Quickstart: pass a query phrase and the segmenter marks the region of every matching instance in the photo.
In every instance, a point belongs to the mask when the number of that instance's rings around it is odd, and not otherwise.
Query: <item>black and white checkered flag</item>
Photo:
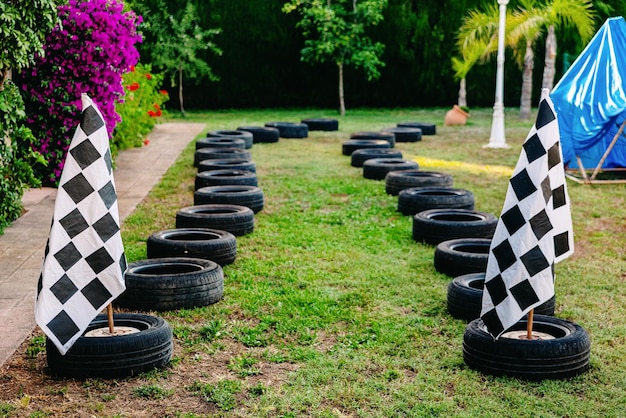
[[[573,231],[561,149],[557,117],[547,89],[543,89],[536,122],[523,145],[520,157],[510,180],[504,206],[491,243],[487,265],[483,295],[481,317],[490,333],[497,338],[533,308],[545,302],[554,296],[554,264],[574,253]]]
[[[35,313],[37,323],[56,346],[61,354],[65,354],[86,329],[93,318],[109,303],[125,290],[124,277],[126,261],[121,237],[117,198],[112,171],[112,162],[107,131],[103,117],[88,95],[83,94],[81,122],[75,133],[69,148],[57,193],[53,218],[38,285]]]

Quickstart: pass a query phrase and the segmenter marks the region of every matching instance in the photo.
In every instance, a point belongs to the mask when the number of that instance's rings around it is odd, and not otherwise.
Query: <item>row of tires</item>
[[[226,186],[205,187],[195,200],[211,201],[216,200],[220,202],[181,208],[176,215],[176,229],[153,232],[146,241],[148,259],[130,263],[125,274],[126,289],[113,303],[117,306],[132,310],[162,311],[211,305],[222,299],[224,291],[224,272],[222,267],[236,260],[236,236],[252,233],[254,226],[254,211],[249,207],[230,203],[231,197],[238,203],[247,200],[240,196],[241,190],[223,190]],[[157,316],[139,313],[113,313],[114,334],[109,334],[109,321],[107,315],[98,315],[65,355],[61,355],[53,343],[46,338],[47,363],[51,373],[56,376],[78,378],[122,378],[166,366],[173,355],[173,333],[167,321]],[[253,134],[243,131],[214,131],[196,142],[196,149],[213,150],[202,155],[210,162],[198,169],[205,171],[239,170],[255,174],[256,169],[247,150],[253,146]],[[263,195],[256,198],[254,209],[258,211],[262,209]],[[197,159],[193,165],[198,165],[201,160]]]
[[[205,179],[201,176],[197,179],[193,206],[182,208],[176,213],[176,229],[151,233],[146,242],[148,259],[130,263],[125,275],[126,289],[113,303],[118,306],[130,309],[162,311],[213,304],[222,299],[224,288],[223,266],[234,262],[236,254],[236,236],[248,234],[254,230],[254,213],[263,209],[263,194],[256,184],[256,176],[239,175],[239,172],[256,173],[256,168],[247,150],[251,148],[256,135],[257,142],[276,142],[277,128],[258,129],[258,135],[242,130],[208,132],[207,137],[197,141],[196,149],[207,149],[194,160],[199,172],[223,171]],[[138,313],[114,313],[113,318],[116,334],[107,336],[109,322],[106,315],[98,315],[90,324],[86,331],[65,355],[61,355],[50,339],[46,340],[47,360],[51,373],[57,376],[79,378],[124,378],[167,365],[173,354],[173,339],[171,327],[162,317]],[[231,184],[231,177],[249,182],[253,177],[255,184]],[[225,174],[224,170],[239,171]]]
[[[403,159],[401,152],[392,150],[388,141],[363,139],[361,144],[351,144],[348,148],[344,142],[342,153],[351,157],[351,165],[357,167],[362,166],[364,179],[385,180],[385,190],[389,194],[398,196],[398,211],[405,215],[413,216],[412,234],[415,241],[428,243],[434,245],[450,239],[467,237],[482,238],[492,238],[498,220],[494,215],[474,210],[474,194],[469,190],[453,188],[453,177],[448,173],[421,171],[418,164],[413,160]],[[381,141],[386,143],[385,148],[373,147],[366,141]],[[396,157],[388,157],[394,151]]]
[[[351,155],[354,150],[361,149],[387,149],[394,148],[396,142],[417,142],[421,141],[423,135],[436,135],[436,125],[419,122],[400,122],[394,127],[384,128],[378,131],[364,131],[354,132],[350,134],[349,139],[342,144],[342,151],[344,155]]]
[[[340,128],[338,120],[330,118],[303,118],[300,123],[294,122],[274,121],[265,123],[263,126],[249,125],[238,126],[237,130],[251,133],[254,137],[254,143],[271,143],[278,142],[280,138],[307,138],[309,131],[336,131]]]
[[[194,192],[194,205],[178,209],[175,220],[175,228],[154,232],[146,240],[147,259],[129,264],[126,276],[126,290],[117,300],[118,305],[126,308],[161,311],[210,305],[222,299],[224,290],[224,266],[234,263],[237,255],[237,237],[253,233],[255,223],[254,214],[262,210],[264,205],[263,191],[258,187],[256,167],[249,150],[255,142],[253,133],[239,130],[207,132],[207,137],[197,140],[193,163],[197,168]]]
[[[286,137],[290,136],[288,128],[298,129],[286,122],[265,124],[274,126],[239,128],[235,130],[210,131],[205,138],[199,139],[195,145],[194,164],[197,168],[194,191],[194,205],[182,208],[176,213],[176,228],[151,233],[146,242],[148,260],[142,260],[129,265],[126,276],[127,289],[116,301],[119,306],[134,309],[159,311],[210,305],[220,300],[223,294],[223,267],[236,261],[237,249],[236,237],[252,233],[254,229],[254,215],[264,209],[264,195],[258,184],[255,165],[249,150],[254,143],[265,142],[268,133],[283,127],[288,130],[279,135]],[[332,130],[337,128],[331,119],[307,120],[316,129]]]
[[[556,301],[554,297],[534,308],[533,335],[540,336],[532,339],[525,338],[528,319],[524,318],[497,340],[492,337],[479,317],[482,309],[482,296],[490,244],[498,221],[495,215],[474,210],[474,195],[470,190],[454,189],[452,175],[435,172],[421,172],[414,161],[403,159],[401,152],[394,150],[392,142],[379,138],[346,141],[343,146],[342,153],[351,156],[351,166],[362,167],[364,179],[385,180],[385,189],[388,194],[398,196],[398,212],[413,217],[412,235],[414,240],[436,246],[434,256],[434,264],[437,271],[453,277],[448,286],[446,305],[451,316],[468,322],[463,337],[463,359],[470,368],[493,375],[509,375],[530,380],[561,379],[579,375],[589,368],[590,342],[588,334],[579,326],[571,322],[553,317]]]

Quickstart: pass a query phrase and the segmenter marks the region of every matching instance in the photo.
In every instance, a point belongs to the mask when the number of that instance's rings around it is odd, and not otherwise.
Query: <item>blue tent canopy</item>
[[[564,162],[567,168],[578,168],[576,156],[580,158],[583,167],[596,168],[626,119],[626,22],[623,17],[615,17],[607,20],[557,84],[550,95],[559,119],[559,126]],[[621,135],[600,168],[626,168],[626,136]]]

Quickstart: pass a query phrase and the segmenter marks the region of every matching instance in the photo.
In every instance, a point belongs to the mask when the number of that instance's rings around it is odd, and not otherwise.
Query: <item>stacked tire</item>
[[[418,187],[453,187],[453,178],[450,174],[430,171],[424,171],[417,169],[413,170],[391,171],[385,176],[385,189],[387,194],[397,196],[403,189]]]
[[[337,119],[329,118],[307,118],[301,120],[301,123],[307,125],[309,131],[337,131],[339,128],[339,122]]]
[[[375,158],[366,160],[363,164],[363,177],[367,179],[380,180],[384,180],[387,174],[392,171],[409,170],[414,170],[419,168],[419,166],[415,161],[398,158]]]
[[[211,305],[222,299],[224,290],[224,275],[222,267],[213,261],[198,258],[180,257],[164,257],[137,261],[129,264],[125,277],[126,289],[116,301],[116,305],[131,309],[165,311],[186,308],[191,308]]]

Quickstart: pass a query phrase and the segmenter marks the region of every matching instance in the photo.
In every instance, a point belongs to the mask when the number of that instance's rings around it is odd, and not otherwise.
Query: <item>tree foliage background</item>
[[[221,28],[218,44],[223,51],[222,57],[206,52],[204,58],[221,81],[198,80],[186,88],[185,103],[188,109],[204,109],[238,107],[267,107],[312,106],[336,108],[336,67],[331,63],[312,65],[301,61],[300,51],[305,41],[297,26],[298,16],[280,12],[285,0],[190,0],[195,4],[202,28]],[[386,63],[378,80],[368,81],[361,70],[346,68],[345,89],[348,108],[371,106],[448,106],[457,102],[458,82],[454,77],[451,61],[456,52],[455,38],[462,19],[469,9],[475,9],[496,0],[389,0],[382,23],[371,29],[372,40],[386,45],[382,60]],[[467,95],[469,107],[494,105],[495,62],[477,66],[467,75]],[[505,75],[505,106],[519,106],[521,72],[508,54]],[[575,57],[582,49],[574,35],[566,32],[557,32],[559,43],[559,55],[557,59],[557,80],[563,72],[563,52]],[[626,3],[622,0],[596,0],[595,4],[599,16],[596,27],[600,27],[608,17],[626,15]],[[540,86],[544,52],[541,40],[536,51],[535,85]],[[185,7],[187,0],[165,0],[170,10],[177,10]],[[508,8],[517,7],[517,0],[510,0]],[[174,96],[171,107],[176,105]]]
[[[36,140],[31,131],[25,124],[26,115],[23,101],[18,88],[12,80],[12,73],[33,63],[35,53],[42,50],[46,34],[57,21],[56,4],[55,0],[29,0],[26,4],[15,2],[0,2],[0,75],[0,235],[4,228],[21,215],[23,208],[21,200],[25,190],[31,186],[36,186],[40,183],[34,176],[32,165],[44,162],[41,155],[32,151],[31,146]]]

